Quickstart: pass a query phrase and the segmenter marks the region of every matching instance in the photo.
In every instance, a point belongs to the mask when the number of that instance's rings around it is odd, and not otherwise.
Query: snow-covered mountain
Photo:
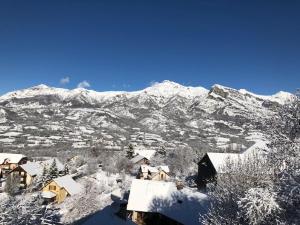
[[[107,149],[119,150],[131,143],[138,146],[142,145],[155,149],[173,149],[179,146],[189,146],[198,151],[231,149],[237,151],[244,146],[248,146],[256,139],[260,139],[263,133],[259,125],[264,120],[269,118],[278,110],[280,106],[292,100],[293,94],[282,92],[269,96],[258,95],[242,89],[237,90],[219,85],[215,85],[209,90],[202,87],[188,87],[169,81],[164,81],[155,84],[143,90],[131,92],[116,91],[110,92],[98,92],[79,88],[71,90],[41,85],[26,89],[10,92],[0,97],[0,142],[2,148],[15,149],[19,151],[45,151],[51,149],[83,150],[92,146]]]

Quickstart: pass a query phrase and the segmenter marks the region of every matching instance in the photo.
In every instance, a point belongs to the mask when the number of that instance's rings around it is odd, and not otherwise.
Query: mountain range
[[[200,87],[187,87],[171,81],[164,81],[155,84],[143,90],[130,92],[119,91],[101,92],[79,88],[71,90],[40,85],[26,89],[10,92],[0,97],[0,147],[3,151],[44,153],[64,151],[70,152],[83,151],[92,147],[115,151],[120,150],[131,144],[137,148],[142,148],[170,150],[181,147],[190,147],[196,151],[228,151],[237,152],[264,138],[263,122],[273,116],[283,104],[293,100],[293,94],[282,91],[270,96],[258,95],[243,89],[239,90],[219,85],[212,86],[210,90]]]

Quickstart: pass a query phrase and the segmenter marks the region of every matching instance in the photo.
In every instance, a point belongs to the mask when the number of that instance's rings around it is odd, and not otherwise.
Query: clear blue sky
[[[171,80],[187,85],[209,87],[216,83],[237,88],[243,88],[262,94],[270,94],[282,90],[293,92],[300,87],[300,0],[251,0],[247,1],[229,0],[119,0],[94,1],[86,0],[36,0],[1,0],[0,8],[0,94],[16,89],[24,88],[43,83],[52,86],[74,88],[82,81],[88,81],[91,89],[100,91],[107,90],[134,90],[146,87],[153,81]],[[60,78],[69,77],[69,82],[60,83]]]

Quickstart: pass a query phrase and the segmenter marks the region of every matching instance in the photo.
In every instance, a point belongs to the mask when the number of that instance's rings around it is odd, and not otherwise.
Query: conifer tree
[[[64,169],[64,175],[68,175],[69,173],[69,168],[67,164],[65,164]]]
[[[52,179],[57,178],[59,176],[58,171],[56,160],[57,159],[54,159],[50,167],[49,172],[49,177]]]
[[[134,150],[133,145],[130,143],[128,147],[128,149],[126,153],[127,158],[129,159],[133,158]]]
[[[43,186],[48,180],[49,182],[50,178],[49,172],[46,166],[44,166],[43,169],[43,171],[41,179]]]

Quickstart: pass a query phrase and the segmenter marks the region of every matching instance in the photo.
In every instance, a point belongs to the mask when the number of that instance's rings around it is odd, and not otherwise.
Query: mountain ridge
[[[239,152],[243,147],[248,147],[258,140],[264,140],[264,121],[274,117],[284,103],[288,102],[294,98],[292,94],[283,92],[270,96],[257,95],[248,91],[235,89],[215,84],[210,90],[200,87],[188,87],[169,81],[165,81],[139,91],[131,92],[100,92],[84,89],[66,89],[49,87],[45,85],[39,85],[30,88],[8,93],[0,97],[0,149],[8,151],[29,152],[33,154],[45,155],[51,152],[72,152],[89,150],[93,147],[109,150],[116,150],[121,151],[131,144],[138,148],[140,147],[157,150],[165,149],[170,152],[176,148],[188,147],[197,152],[214,151],[228,151]]]
[[[14,98],[20,98],[33,97],[37,95],[58,95],[63,99],[68,98],[72,98],[72,96],[85,95],[89,95],[93,98],[114,97],[118,95],[128,95],[129,97],[144,93],[149,95],[158,96],[171,97],[178,94],[187,97],[195,97],[207,94],[217,88],[218,89],[226,90],[237,91],[244,95],[250,95],[266,100],[274,101],[283,104],[287,101],[292,99],[293,94],[288,92],[280,91],[272,95],[259,95],[251,92],[244,89],[239,90],[221,85],[217,84],[213,85],[210,90],[200,86],[196,87],[189,86],[185,86],[168,80],[165,80],[159,83],[156,83],[144,89],[136,91],[96,91],[88,89],[82,88],[68,89],[62,88],[52,87],[42,84],[28,88],[9,92],[1,96],[0,97],[0,102]]]

